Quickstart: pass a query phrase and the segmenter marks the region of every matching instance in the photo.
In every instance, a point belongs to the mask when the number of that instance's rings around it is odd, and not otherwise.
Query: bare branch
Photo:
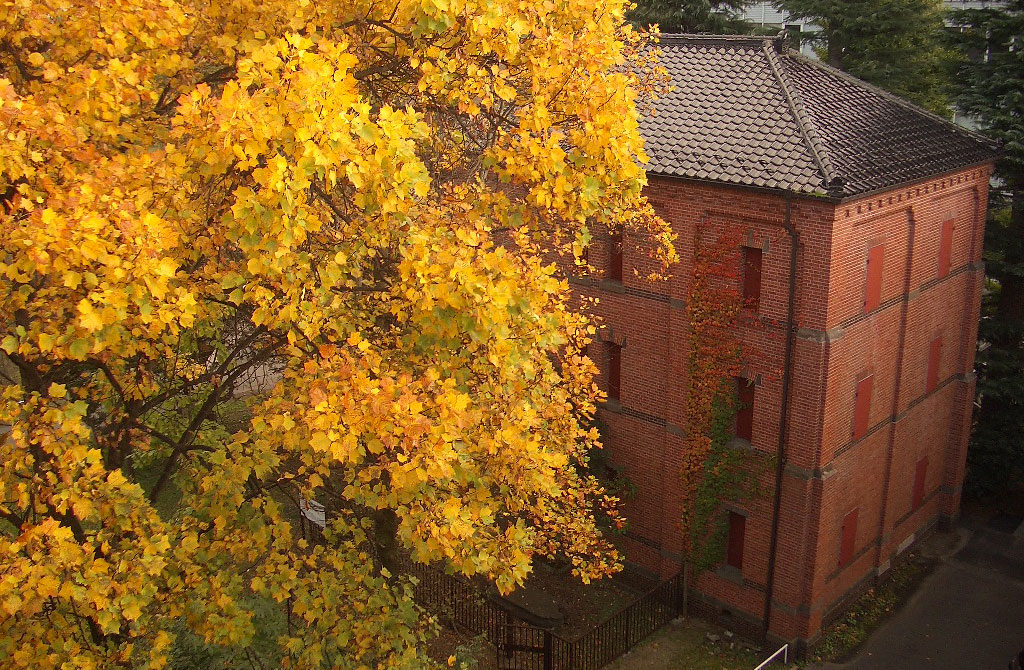
[[[166,485],[176,466],[177,459],[188,450],[196,436],[203,422],[207,420],[212,410],[220,400],[225,390],[233,385],[234,381],[243,373],[255,365],[269,359],[283,340],[277,337],[273,343],[248,360],[245,364],[238,366],[229,372],[222,381],[207,397],[173,448],[156,483],[149,495],[150,502],[154,503]]]

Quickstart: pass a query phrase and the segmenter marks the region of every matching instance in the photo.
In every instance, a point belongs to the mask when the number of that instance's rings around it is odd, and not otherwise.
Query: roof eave
[[[646,170],[648,177],[681,181],[748,190],[779,195],[785,195],[823,202],[842,204],[874,196],[879,194],[910,187],[945,176],[987,165],[993,165],[1000,158],[996,155],[985,160],[963,165],[951,170],[931,174],[920,178],[870,190],[837,196],[823,192],[809,192],[786,188],[744,184],[722,180],[703,178]]]
[[[960,166],[954,169],[935,173],[919,178],[866,191],[849,194],[832,200],[838,204],[842,204],[870,197],[884,193],[914,186],[943,177],[987,165],[993,165],[999,159],[998,155],[984,160]]]
[[[828,194],[823,191],[819,192],[810,192],[784,188],[739,183],[722,180],[703,178],[646,170],[648,177],[681,181],[724,187],[728,187],[778,195],[796,197],[822,202],[840,203],[842,199]]]

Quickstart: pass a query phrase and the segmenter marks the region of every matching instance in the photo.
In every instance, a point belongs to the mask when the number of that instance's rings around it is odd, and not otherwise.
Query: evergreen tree
[[[776,4],[794,19],[808,19],[821,27],[820,31],[802,34],[818,44],[822,57],[831,65],[941,115],[949,115],[949,75],[953,64],[952,52],[945,44],[944,16],[946,11],[941,0],[777,0]]]
[[[968,483],[973,492],[983,494],[999,490],[1024,473],[1024,340],[1024,92],[1024,53],[1021,42],[1024,35],[1024,0],[1012,0],[997,8],[956,12],[953,20],[963,28],[957,40],[964,52],[978,55],[963,67],[957,80],[957,103],[962,111],[978,120],[983,131],[1002,144],[1004,156],[996,168],[1001,184],[990,208],[993,213],[986,232],[985,256],[989,287],[979,338],[989,345],[979,354],[979,407],[969,459],[970,473]]]
[[[662,33],[689,33],[742,34],[750,32],[752,25],[740,17],[743,11],[753,0],[636,0],[636,8],[627,16],[634,25],[645,28],[657,23]]]

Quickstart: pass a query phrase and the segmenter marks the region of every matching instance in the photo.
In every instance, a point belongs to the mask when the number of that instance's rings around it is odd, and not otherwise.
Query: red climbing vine
[[[717,562],[720,552],[715,518],[723,500],[746,497],[756,477],[749,466],[749,455],[730,447],[734,419],[738,408],[735,382],[753,353],[744,348],[741,325],[756,324],[757,320],[744,306],[741,290],[741,261],[738,257],[745,231],[738,227],[696,226],[694,237],[693,266],[686,310],[689,330],[689,389],[686,398],[685,444],[681,471],[684,499],[682,522],[685,554],[690,562],[703,569]]]

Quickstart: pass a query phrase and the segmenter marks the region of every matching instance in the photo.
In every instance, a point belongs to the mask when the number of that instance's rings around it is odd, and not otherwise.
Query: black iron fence
[[[514,615],[491,599],[476,585],[464,578],[448,575],[434,567],[407,561],[403,565],[403,570],[417,578],[417,583],[414,589],[414,598],[422,605],[450,619],[458,625],[476,634],[482,634],[493,644],[502,636],[505,626],[516,621]]]
[[[447,574],[432,567],[409,563],[407,568],[418,580],[414,595],[421,604],[440,613],[471,632],[482,635],[496,648],[497,667],[503,670],[597,670],[628,651],[682,613],[683,578],[678,574],[661,583],[634,601],[575,639],[569,640],[553,632],[522,621],[468,580]]]
[[[550,670],[554,668],[566,667],[564,659],[568,658],[568,643],[553,632],[520,622],[506,624],[499,642],[495,646],[497,651],[496,665],[499,670]]]
[[[677,617],[682,611],[682,578],[680,574],[676,574],[617,612],[573,641],[554,646],[555,661],[549,668],[563,670],[597,670],[631,649],[644,639]]]
[[[474,634],[483,635],[496,649],[499,670],[598,670],[623,654],[682,613],[684,584],[681,572],[662,582],[634,601],[575,639],[569,640],[551,631],[522,621],[496,598],[488,596],[484,589],[465,578],[448,574],[435,567],[404,560],[400,569],[416,578],[414,596],[419,603]],[[323,521],[323,512],[308,504],[300,524],[302,536],[312,543],[323,543]]]

